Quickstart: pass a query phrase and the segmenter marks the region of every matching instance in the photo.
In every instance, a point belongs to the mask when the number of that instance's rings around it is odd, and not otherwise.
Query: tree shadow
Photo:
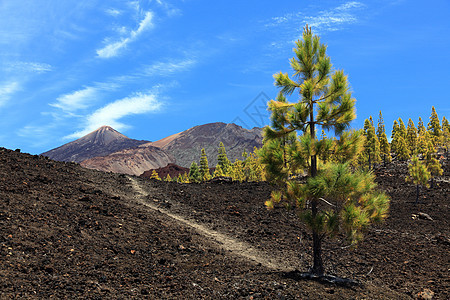
[[[291,279],[297,281],[305,280],[309,280],[316,281],[323,284],[327,284],[336,285],[341,287],[350,288],[358,286],[362,286],[362,283],[359,281],[351,279],[337,277],[332,275],[321,275],[321,276],[308,272],[301,272],[297,270],[293,270],[295,271],[284,272],[280,275],[285,278]]]

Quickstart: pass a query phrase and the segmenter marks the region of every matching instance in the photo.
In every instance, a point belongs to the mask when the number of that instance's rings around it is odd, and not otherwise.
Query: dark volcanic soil
[[[271,186],[264,183],[227,183],[181,184],[150,181],[140,178],[89,170],[72,163],[63,163],[0,148],[0,298],[107,298],[224,299],[235,298],[258,299],[399,299],[413,297],[425,289],[433,290],[435,299],[450,299],[449,262],[449,168],[435,187],[421,190],[422,203],[414,205],[415,187],[404,182],[405,165],[376,170],[381,188],[392,196],[391,215],[385,224],[370,229],[361,245],[355,250],[346,249],[341,237],[323,244],[327,273],[359,280],[363,284],[351,287],[343,287],[311,281],[297,280],[283,269],[306,271],[311,261],[310,239],[306,229],[296,219],[294,213],[280,208],[270,212],[264,208],[264,201],[269,197]],[[250,245],[248,253],[258,253],[258,257],[279,265],[280,270],[250,259],[230,241],[240,245]],[[222,242],[214,235],[189,226],[186,221],[230,238]],[[413,219],[411,215],[420,212],[428,213],[434,220]],[[159,207],[156,211],[140,202]]]

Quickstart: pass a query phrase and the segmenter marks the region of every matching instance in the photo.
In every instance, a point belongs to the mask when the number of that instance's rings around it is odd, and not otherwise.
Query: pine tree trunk
[[[318,276],[322,276],[324,273],[323,261],[322,260],[321,241],[322,241],[318,233],[314,228],[313,230],[313,264],[312,273]],[[312,213],[313,217],[317,216],[317,200],[313,200],[315,201],[312,201]]]
[[[321,245],[321,240],[318,232],[313,228],[313,264],[312,273],[321,277],[324,273],[322,258]],[[313,155],[311,158],[311,177],[317,176],[317,155]],[[314,140],[315,138],[314,113],[311,108],[310,117],[310,131],[311,139]],[[318,214],[317,204],[318,204],[316,199],[313,199],[311,205],[312,217],[314,221]]]

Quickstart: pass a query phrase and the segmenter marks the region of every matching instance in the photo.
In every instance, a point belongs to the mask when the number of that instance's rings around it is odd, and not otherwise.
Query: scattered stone
[[[433,299],[434,293],[434,292],[429,289],[424,289],[424,290],[418,293],[416,298],[418,299],[422,299],[424,300],[429,299]]]
[[[419,212],[418,215],[419,218],[428,220],[432,221],[434,220],[430,217],[431,216],[427,214],[422,212]]]

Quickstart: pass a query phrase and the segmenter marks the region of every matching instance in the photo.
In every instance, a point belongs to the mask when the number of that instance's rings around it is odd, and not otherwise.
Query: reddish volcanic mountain
[[[184,168],[172,163],[171,163],[167,165],[167,166],[155,169],[154,169],[157,173],[158,175],[161,179],[165,179],[169,174],[171,178],[175,178],[179,176],[180,174],[189,173],[189,168]],[[147,178],[151,178],[152,173],[153,169],[145,171],[142,175],[141,173],[140,177]]]
[[[242,159],[243,151],[252,152],[255,147],[262,147],[262,132],[261,128],[254,128],[250,130],[241,127],[241,126],[232,123],[228,124],[219,122],[217,123],[211,123],[194,127],[180,133],[175,134],[155,142],[142,145],[140,147],[148,145],[159,147],[172,155],[176,160],[176,164],[185,167],[189,167],[193,161],[199,162],[201,154],[201,149],[204,147],[208,158],[209,166],[213,167],[217,164],[217,160],[219,143],[222,141],[226,149],[228,158],[233,162],[236,159]]]
[[[115,152],[106,156],[90,158],[81,162],[82,166],[87,168],[94,169],[101,171],[127,174],[132,175],[140,175],[150,169],[154,169],[166,166],[170,163],[174,163],[174,158],[165,151],[153,146],[147,146],[145,147],[138,147]]]
[[[41,154],[54,160],[63,161],[81,162],[87,159],[100,156],[104,156],[122,150],[136,147],[149,142],[144,140],[135,140],[127,137],[119,132],[108,126],[103,126],[98,129],[81,138]]]

